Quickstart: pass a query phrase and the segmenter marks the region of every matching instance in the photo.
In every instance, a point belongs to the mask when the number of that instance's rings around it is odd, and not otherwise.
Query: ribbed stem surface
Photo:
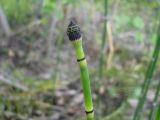
[[[73,44],[75,50],[77,61],[79,64],[81,80],[82,87],[83,89],[84,99],[84,103],[86,115],[87,120],[94,120],[94,116],[93,105],[91,91],[90,84],[90,80],[88,70],[87,63],[85,57],[84,50],[83,52],[82,40],[80,28],[78,26],[75,22],[71,21],[69,25],[68,26],[67,33],[70,40]]]
[[[79,63],[80,71],[81,79],[82,89],[83,87],[84,101],[85,109],[87,116],[87,120],[93,120],[94,115],[93,108],[92,97],[91,93],[90,82],[88,70],[86,59],[84,59],[85,57],[83,50],[82,44],[82,40],[81,39],[74,41],[72,41],[72,42],[75,49],[76,55],[77,60],[82,60],[77,63]]]

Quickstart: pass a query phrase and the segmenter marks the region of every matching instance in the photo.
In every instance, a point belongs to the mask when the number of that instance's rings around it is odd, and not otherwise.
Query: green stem
[[[153,101],[151,108],[151,110],[149,116],[149,120],[154,120],[155,116],[154,117],[156,110],[156,108],[158,104],[157,102],[160,91],[160,79],[158,85],[159,86],[157,86],[155,95]],[[160,18],[157,12],[157,19],[159,23],[159,26],[158,27],[160,27],[160,25],[159,18]],[[160,38],[160,34],[159,36],[160,32],[160,29],[159,31],[158,35],[159,37]],[[155,27],[156,29],[157,24]],[[158,28],[159,30],[160,28]],[[159,40],[160,42],[160,40],[159,38]]]
[[[155,119],[153,120],[160,120],[160,104],[159,104],[156,111],[155,115]]]
[[[157,105],[157,101],[160,91],[160,79],[156,90],[156,91],[154,99],[152,105],[151,111],[149,116],[149,120],[154,120],[155,109]]]
[[[105,18],[104,23],[103,34],[101,46],[101,50],[99,64],[99,77],[101,80],[103,73],[103,68],[104,62],[104,58],[105,48],[104,50],[105,46],[106,37],[107,27],[107,12],[108,0],[104,0],[104,8],[105,12],[104,13]]]
[[[94,115],[92,99],[90,84],[90,80],[88,70],[87,63],[85,57],[85,55],[83,49],[82,43],[82,39],[80,31],[80,29],[75,23],[71,21],[71,22],[68,27],[68,34],[69,38],[73,44],[75,51],[77,60],[79,64],[81,78],[81,82],[83,90],[84,98],[84,103],[86,114],[87,120],[94,120]]]
[[[154,71],[156,67],[156,64],[158,59],[160,48],[160,24],[158,29],[157,36],[157,42],[153,53],[152,60],[151,60],[148,68],[146,74],[145,80],[143,84],[142,89],[141,95],[139,99],[139,102],[135,111],[134,115],[133,120],[139,120],[140,118],[140,114],[144,105],[146,97],[147,92],[151,81],[151,79],[153,75]]]

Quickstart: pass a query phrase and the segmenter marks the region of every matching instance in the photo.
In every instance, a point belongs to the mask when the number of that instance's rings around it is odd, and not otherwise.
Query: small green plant
[[[87,120],[93,120],[94,118],[94,113],[92,99],[91,91],[90,86],[90,80],[88,70],[87,63],[85,57],[84,50],[83,52],[82,40],[80,28],[72,21],[71,21],[68,27],[67,32],[68,36],[74,47],[77,59],[77,61],[79,64],[81,76],[81,80],[83,91],[84,97],[85,113],[86,111]]]

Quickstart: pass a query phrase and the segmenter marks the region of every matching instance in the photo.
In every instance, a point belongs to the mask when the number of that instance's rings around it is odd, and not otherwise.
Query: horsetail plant
[[[84,50],[83,52],[82,40],[81,31],[79,27],[75,22],[71,21],[69,25],[68,26],[67,30],[67,34],[69,38],[72,43],[75,50],[77,61],[79,63],[81,79],[82,89],[83,87],[84,103],[85,109],[87,120],[94,120],[94,114],[92,98],[90,84],[90,80],[88,70],[87,63],[85,57]]]
[[[156,67],[157,61],[159,56],[160,48],[160,22],[158,27],[157,34],[157,39],[155,47],[152,58],[150,62],[149,66],[147,70],[144,82],[142,87],[141,96],[140,96],[138,104],[133,117],[133,120],[140,120],[140,114],[142,111],[142,109],[144,105],[146,98],[146,97],[148,90],[149,86],[151,82],[152,77]]]
[[[156,110],[156,108],[158,104],[158,99],[160,92],[160,80],[159,80],[156,90],[154,98],[152,103],[151,110],[149,115],[149,119],[147,120],[154,120],[155,116],[154,117]],[[160,22],[159,24],[158,32],[159,31],[157,34],[158,34],[158,38],[156,39],[159,39],[160,42]],[[159,117],[159,119],[160,119],[160,118]]]

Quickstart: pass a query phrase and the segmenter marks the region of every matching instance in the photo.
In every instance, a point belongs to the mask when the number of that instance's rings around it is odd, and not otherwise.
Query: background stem
[[[105,46],[106,37],[107,29],[107,11],[108,13],[107,8],[108,4],[108,0],[104,0],[104,11],[105,9],[104,15],[104,19],[105,17],[104,22],[103,34],[101,46],[101,50],[99,62],[99,77],[101,80],[103,72],[104,59],[104,55],[105,49],[104,50]]]
[[[158,95],[159,97],[160,87],[160,79],[156,90],[156,91],[154,99],[152,105],[151,111],[149,116],[149,120],[154,120],[155,108],[156,110]]]
[[[139,102],[135,111],[134,115],[133,120],[139,120],[140,118],[140,114],[144,105],[146,98],[146,97],[148,90],[151,80],[152,77],[155,69],[156,68],[156,64],[158,59],[160,48],[160,33],[159,35],[160,31],[160,25],[159,25],[157,33],[157,40],[153,54],[153,55],[148,68],[146,74],[145,80],[143,84],[142,89],[141,95],[139,99]]]

